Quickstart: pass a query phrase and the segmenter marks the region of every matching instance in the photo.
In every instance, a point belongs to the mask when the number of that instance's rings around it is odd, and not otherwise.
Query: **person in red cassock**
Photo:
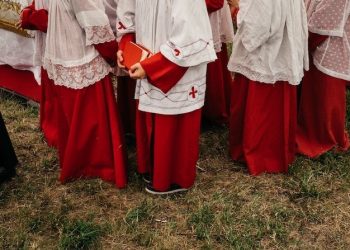
[[[208,64],[207,75],[207,88],[204,108],[203,109],[203,116],[209,121],[219,124],[228,124],[230,104],[230,87],[232,80],[231,73],[227,70],[228,58],[227,45],[225,44],[232,42],[234,34],[232,19],[230,13],[230,8],[226,0],[206,0],[206,3],[209,14],[213,36],[214,47],[217,54],[217,60]]]
[[[43,59],[45,52],[46,36],[48,21],[48,14],[49,0],[34,0],[31,5],[23,9],[21,13],[20,26],[24,29],[35,30],[35,62],[37,66],[43,66]],[[58,142],[57,123],[54,119],[55,119],[57,110],[56,111],[55,106],[50,98],[47,98],[47,93],[51,85],[47,82],[53,81],[48,78],[46,70],[42,67],[41,68],[41,82],[40,87],[41,91],[40,106],[40,127],[44,135],[48,145],[57,147]]]
[[[113,183],[119,188],[125,187],[127,181],[126,174],[125,150],[117,105],[111,80],[108,75],[116,64],[117,43],[104,8],[103,0],[50,0],[48,25],[44,63],[50,82],[46,98],[51,99],[57,110],[55,114],[56,127],[58,135],[58,148],[61,171],[60,179],[62,183],[79,178],[92,178],[97,177]]]
[[[126,135],[135,135],[136,101],[134,97],[136,85],[136,81],[130,77],[127,73],[117,67],[115,67],[114,73],[117,78],[115,85],[117,100],[118,108],[121,115],[121,121],[123,125],[123,129]],[[111,27],[115,35],[117,35],[117,25],[120,26],[116,22],[117,16],[117,12],[118,0],[103,0],[105,7],[105,11],[109,19]]]
[[[230,140],[230,154],[233,160],[245,162],[251,175],[258,175],[262,173],[283,173],[288,171],[288,166],[293,162],[296,152],[296,141],[297,109],[296,87],[302,79],[304,72],[308,67],[307,32],[306,12],[303,0],[294,0],[290,1],[280,0],[240,0],[238,16],[238,30],[233,41],[233,50],[228,67],[236,75],[231,88]]]
[[[298,152],[309,157],[317,157],[326,152],[334,148],[344,151],[349,149],[350,145],[349,138],[346,128],[346,85],[350,80],[350,47],[349,43],[350,35],[350,1],[346,0],[325,0],[321,1],[311,0],[306,0],[308,16],[309,35],[309,47],[312,60],[312,65],[310,71],[306,73],[302,86],[298,125],[297,138]]]
[[[206,64],[216,59],[208,15],[204,0],[183,0],[171,1],[157,0],[153,1],[145,0],[119,0],[118,11],[118,32],[121,37],[118,54],[120,67],[123,67],[123,51],[127,42],[133,40],[152,52],[152,56],[131,67],[129,73],[132,78],[138,79],[135,96],[138,100],[138,108],[136,116],[136,131],[138,172],[145,175],[145,181],[149,182],[145,191],[154,194],[167,194],[185,191],[193,186],[196,174],[196,163],[198,159],[201,110],[203,106],[206,87]]]

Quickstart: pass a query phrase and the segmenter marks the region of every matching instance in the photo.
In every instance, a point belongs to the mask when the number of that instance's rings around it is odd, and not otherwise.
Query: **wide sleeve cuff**
[[[117,40],[111,40],[113,41],[98,44],[94,44],[95,49],[99,52],[100,55],[105,59],[107,63],[113,67],[116,65],[117,57],[116,55],[118,50],[118,45],[116,41]]]
[[[21,17],[22,23],[21,27],[25,29],[34,30],[38,30],[46,33],[47,32],[48,18],[48,14],[47,10],[44,9],[36,10],[28,7],[23,10],[22,13]]]
[[[116,39],[112,30],[109,24],[108,25],[102,26],[89,26],[84,28],[86,35],[86,45],[91,45],[100,44],[112,41]]]
[[[161,53],[158,53],[142,61],[141,65],[145,71],[147,76],[150,83],[161,90],[166,93],[172,88],[176,85],[186,72],[188,68],[179,66],[165,58]]]
[[[216,11],[222,8],[223,8],[224,4],[224,0],[206,0],[207,9],[209,13],[215,12]]]

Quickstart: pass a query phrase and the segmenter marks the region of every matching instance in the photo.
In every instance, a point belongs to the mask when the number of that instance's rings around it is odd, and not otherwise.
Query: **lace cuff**
[[[90,62],[82,65],[71,67],[65,67],[61,65],[54,64],[48,59],[45,60],[44,68],[47,70],[49,78],[53,80],[56,85],[64,86],[69,88],[76,89],[81,89],[89,86],[94,84],[102,79],[110,73],[110,68],[103,58],[100,56],[98,56]]]
[[[109,42],[116,39],[110,25],[107,25],[103,26],[93,26],[85,27],[86,37],[86,45],[99,44],[107,42]]]

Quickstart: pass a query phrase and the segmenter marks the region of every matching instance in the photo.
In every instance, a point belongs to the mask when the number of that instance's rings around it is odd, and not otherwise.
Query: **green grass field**
[[[227,129],[215,127],[206,130],[202,133],[200,165],[204,170],[199,172],[195,186],[188,193],[176,196],[162,197],[151,196],[144,192],[144,185],[140,177],[135,174],[135,155],[133,147],[129,150],[130,164],[129,186],[123,190],[119,190],[107,183],[96,180],[80,180],[64,185],[58,182],[59,167],[55,151],[46,146],[38,126],[38,109],[19,104],[17,99],[0,95],[0,108],[6,122],[21,164],[18,170],[18,176],[11,181],[0,186],[0,249],[210,249],[350,249],[350,153],[327,153],[315,161],[300,156],[291,168],[289,175],[265,175],[257,177],[249,176],[244,166],[235,164],[228,158],[227,147]]]

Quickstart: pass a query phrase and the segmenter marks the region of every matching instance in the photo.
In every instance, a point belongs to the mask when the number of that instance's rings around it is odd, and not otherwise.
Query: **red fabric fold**
[[[232,80],[231,73],[227,70],[228,58],[227,48],[226,44],[222,44],[222,51],[217,54],[218,59],[215,61],[208,64],[207,73],[207,85],[205,103],[203,111],[203,116],[210,121],[215,122],[221,124],[228,124],[230,99],[230,87]]]
[[[346,128],[346,81],[326,75],[320,71],[312,64],[310,70],[306,72],[303,80],[298,121],[297,140],[298,152],[309,157],[314,158],[334,148],[346,151],[350,146],[349,137]]]
[[[164,115],[148,113],[148,112],[137,111],[136,116],[137,159],[138,165],[138,172],[143,174],[148,172],[152,177],[153,188],[159,191],[167,191],[172,184],[176,184],[184,188],[190,188],[194,183],[196,175],[196,164],[199,154],[199,138],[200,132],[201,110],[197,110],[190,113],[179,115]]]
[[[288,166],[292,163],[295,158],[296,150],[296,135],[297,115],[296,92],[296,87],[291,85],[286,82],[279,82],[273,85],[256,82],[250,80],[243,75],[237,74],[231,88],[232,98],[230,120],[230,154],[233,160],[242,161],[246,163],[250,173],[253,175],[258,175],[262,173],[284,173],[288,171]]]
[[[102,179],[113,183],[119,188],[125,187],[127,181],[126,176],[126,157],[125,144],[122,135],[122,131],[113,87],[108,75],[103,79],[88,87],[78,90],[56,85],[49,82],[51,90],[47,98],[52,100],[55,107],[56,116],[53,120],[58,121],[56,127],[58,135],[58,147],[61,171],[60,177],[60,181],[64,183],[75,179],[86,178],[94,178],[98,177]]]
[[[35,10],[34,1],[33,1],[32,5],[29,6],[23,9],[21,16],[21,22],[22,20],[21,27],[24,29],[34,30],[38,30],[46,33],[47,32],[48,20],[48,14],[47,10],[43,9]]]
[[[329,37],[327,36],[318,34],[310,32],[309,33],[309,48],[310,52],[314,52],[317,48],[319,46]]]
[[[164,57],[161,53],[157,53],[141,62],[141,64],[147,75],[149,82],[156,87],[160,89],[165,93],[166,93],[173,87],[177,84],[179,80],[183,77],[186,72],[188,68],[179,66]]]
[[[207,9],[209,13],[211,13],[220,9],[223,8],[224,4],[224,0],[206,0]]]
[[[99,53],[106,61],[109,64],[113,67],[116,65],[117,59],[118,44],[116,40],[114,40],[112,41],[99,44],[94,44],[95,49],[96,49]]]

